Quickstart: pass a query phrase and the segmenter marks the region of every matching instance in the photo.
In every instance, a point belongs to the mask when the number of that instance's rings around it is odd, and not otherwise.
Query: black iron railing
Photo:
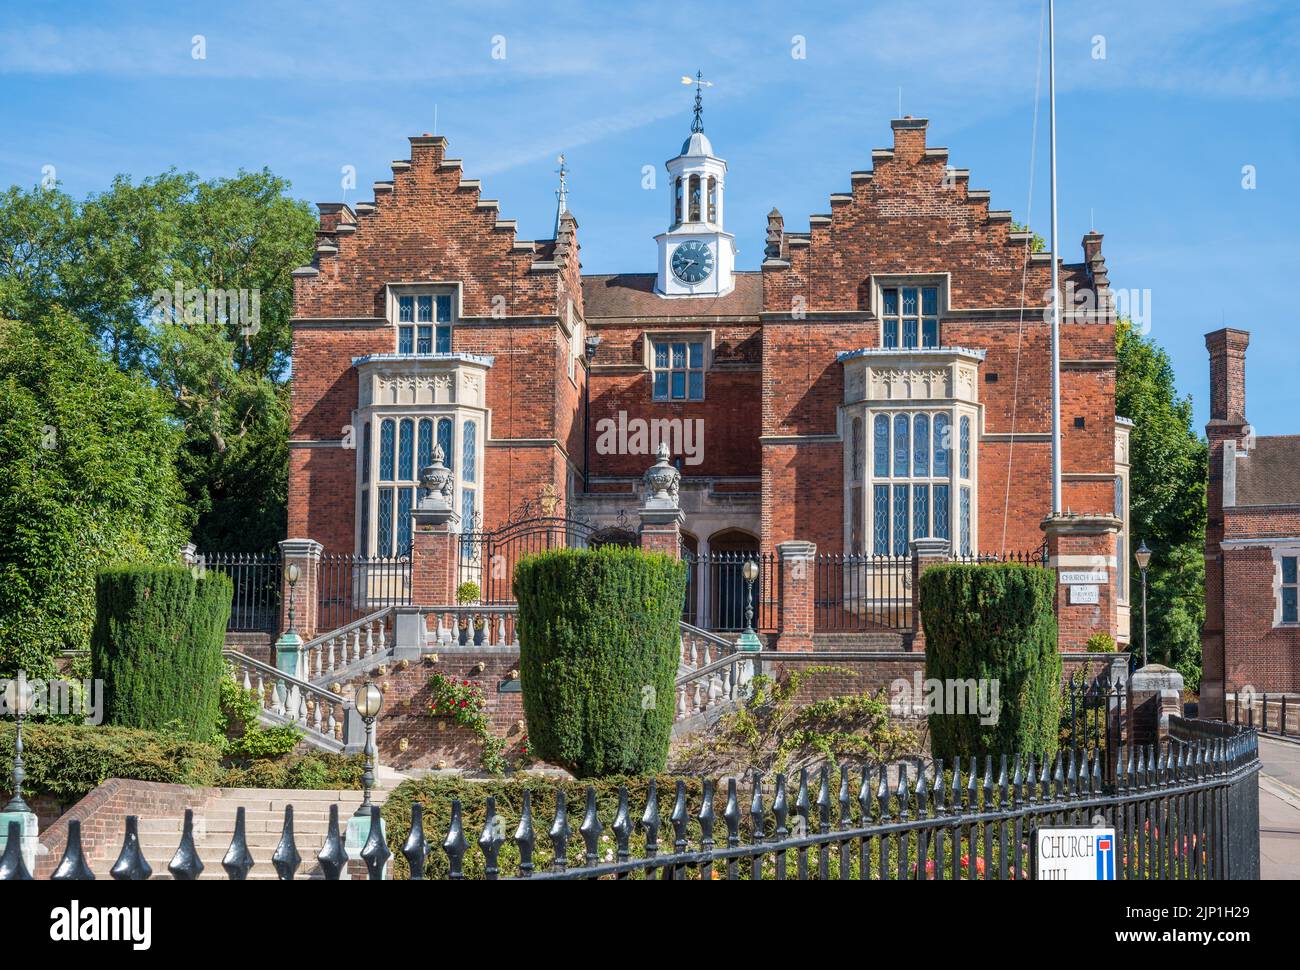
[[[196,555],[195,568],[222,573],[230,577],[234,588],[231,613],[226,629],[236,632],[263,632],[274,634],[279,630],[281,614],[281,561],[279,553],[252,554],[208,553]]]
[[[677,781],[669,812],[651,782],[643,811],[637,812],[623,786],[613,818],[601,817],[595,788],[587,788],[585,807],[571,817],[562,790],[555,792],[553,819],[534,819],[528,792],[516,813],[504,813],[490,796],[472,821],[459,800],[453,801],[440,842],[447,878],[465,878],[467,855],[477,851],[476,868],[488,879],[805,879],[956,880],[1036,878],[1032,846],[1039,826],[1083,825],[1114,828],[1113,867],[1117,879],[1248,879],[1259,877],[1258,755],[1255,731],[1171,718],[1171,738],[1159,747],[1127,745],[1114,751],[1115,780],[1104,781],[1105,752],[990,757],[923,766],[865,766],[859,769],[821,766],[814,796],[806,769],[794,784],[778,773],[771,783],[755,773],[744,794],[740,780],[729,778],[721,789],[707,780],[696,803],[688,803],[684,781]],[[419,803],[412,806],[411,830],[400,849],[414,878],[426,878],[433,855]],[[146,879],[152,873],[140,849],[136,816],[127,817],[125,841],[109,875],[122,880]],[[331,806],[327,836],[313,867],[320,878],[338,879],[347,865],[336,805]],[[289,806],[272,864],[281,879],[293,879],[302,865]],[[245,839],[244,808],[239,808],[232,843],[221,864],[231,879],[245,879],[254,864]],[[92,879],[82,848],[79,821],[72,820],[56,879]],[[381,837],[377,806],[361,856],[372,879],[383,878],[393,854]],[[194,880],[202,869],[187,811],[181,842],[168,870],[176,879]],[[11,821],[6,849],[0,860],[0,880],[30,878],[23,864],[17,823]],[[501,858],[509,838],[509,861]]]
[[[757,631],[775,631],[778,588],[777,561],[775,554],[744,551],[713,552],[698,554],[683,550],[682,557],[688,568],[688,582],[682,617],[683,621],[713,632],[739,632],[745,629],[746,596],[752,594],[753,628]],[[751,560],[758,566],[758,575],[750,589],[743,578],[744,563]]]
[[[887,629],[910,630],[912,625],[912,560],[910,556],[851,554],[818,554],[814,560],[814,629],[819,632],[858,631]]]
[[[410,605],[412,601],[411,560],[407,557],[367,557],[348,554],[327,554],[322,556],[318,568],[316,630],[321,631],[333,630],[387,606]]]
[[[984,564],[1015,563],[1045,567],[1048,563],[1048,548],[1046,542],[1031,550],[1004,550],[997,552],[986,552],[980,553],[970,552],[957,554],[952,557],[952,561],[963,564]]]

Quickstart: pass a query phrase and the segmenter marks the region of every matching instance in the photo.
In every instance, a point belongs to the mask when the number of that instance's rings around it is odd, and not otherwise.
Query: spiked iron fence
[[[984,759],[923,767],[820,768],[815,800],[810,799],[809,773],[801,769],[794,792],[780,773],[771,788],[755,774],[743,809],[741,785],[731,777],[720,804],[714,782],[704,781],[699,805],[689,806],[684,782],[678,781],[670,814],[671,841],[659,842],[664,822],[656,786],[651,782],[641,817],[635,819],[626,787],[620,788],[608,852],[595,789],[589,787],[576,841],[563,790],[556,792],[554,816],[546,833],[549,852],[540,847],[529,793],[525,791],[512,840],[512,872],[502,869],[508,824],[492,796],[485,799],[484,825],[476,840],[484,878],[549,879],[1021,879],[1034,878],[1030,847],[1039,825],[1105,824],[1116,831],[1116,874],[1121,880],[1258,878],[1257,739],[1253,730],[1172,718],[1170,739],[1159,746],[1128,745],[1117,751],[1115,783],[1104,782],[1101,751],[1058,754],[1052,759],[1016,756]],[[463,879],[470,846],[462,803],[454,800],[441,846],[449,879]],[[425,834],[422,807],[416,802],[402,851],[413,879],[425,879],[434,850]],[[116,880],[147,879],[152,873],[140,850],[136,818],[129,815],[121,853],[108,874]],[[338,880],[348,864],[339,831],[338,806],[332,805],[326,841],[316,857],[320,877]],[[79,822],[71,820],[63,858],[51,879],[94,879],[82,850]],[[193,814],[187,811],[180,845],[168,869],[177,880],[197,879],[203,868],[193,844]],[[382,879],[392,853],[381,837],[380,812],[376,806],[361,858],[371,879]],[[272,863],[280,879],[293,879],[301,865],[290,806]],[[245,879],[254,863],[246,845],[241,807],[230,847],[221,863],[230,879]],[[0,879],[30,879],[20,854],[17,822],[13,821],[0,866]]]

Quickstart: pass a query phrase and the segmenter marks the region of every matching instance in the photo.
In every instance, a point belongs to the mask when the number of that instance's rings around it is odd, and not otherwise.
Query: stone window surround
[[[359,554],[372,555],[377,546],[379,488],[391,486],[387,481],[381,486],[379,475],[381,422],[389,417],[398,421],[396,439],[400,445],[400,422],[404,417],[415,421],[414,462],[419,465],[419,420],[433,419],[434,446],[437,445],[437,420],[444,417],[452,419],[453,470],[456,476],[456,508],[459,513],[461,496],[466,487],[478,493],[475,507],[481,509],[486,469],[484,454],[490,435],[491,415],[485,404],[487,372],[494,358],[465,354],[404,355],[392,354],[357,358],[352,361],[359,371],[359,405],[352,415],[356,447],[354,486],[354,548]],[[433,400],[373,401],[373,388],[387,378],[438,377],[454,378],[443,401],[435,390]],[[476,473],[474,482],[464,481],[462,454],[465,423],[472,421],[476,424]],[[480,374],[478,401],[462,400],[466,374]],[[371,425],[370,472],[368,481],[362,482],[365,424]],[[369,535],[361,536],[363,490],[369,506],[366,517]],[[419,498],[418,482],[422,469],[415,467],[416,503]],[[461,523],[461,530],[472,528],[471,524]]]
[[[663,404],[698,404],[708,399],[708,380],[707,375],[713,365],[714,353],[715,329],[701,329],[647,330],[642,333],[642,366],[649,376],[650,386],[650,403],[658,405]],[[703,343],[703,353],[701,370],[703,387],[701,397],[671,400],[655,400],[653,392],[653,383],[656,370],[654,366],[654,344],[666,342]]]
[[[1288,544],[1281,543],[1272,547],[1274,568],[1273,585],[1274,601],[1275,605],[1272,625],[1276,628],[1293,629],[1300,629],[1300,620],[1294,621],[1284,621],[1282,617],[1282,558],[1297,558],[1297,568],[1300,569],[1300,540]],[[1300,591],[1296,594],[1300,598]]]
[[[944,349],[943,336],[943,323],[950,306],[949,301],[951,274],[947,272],[926,273],[871,274],[870,279],[870,295],[872,311],[878,325],[877,346],[884,348],[883,290],[890,288],[933,286],[938,288],[936,312],[938,318],[939,348],[923,348],[929,350]],[[900,350],[911,349],[899,347]]]
[[[427,281],[425,282],[390,282],[385,285],[385,317],[393,327],[393,347],[396,352],[398,345],[399,309],[398,298],[403,296],[444,295],[451,295],[451,318],[449,322],[452,334],[453,346],[455,329],[462,315],[462,284],[458,281]],[[437,322],[435,309],[435,319],[429,323],[435,328],[435,348]]]
[[[876,484],[873,472],[873,421],[877,413],[890,416],[890,476],[880,481],[892,483],[906,480],[893,478],[893,415],[906,412],[912,418],[921,411],[930,414],[931,430],[936,412],[948,414],[953,437],[949,466],[949,534],[953,548],[959,548],[961,487],[970,487],[970,542],[973,553],[979,551],[979,442],[983,433],[983,410],[978,401],[978,367],[984,358],[984,351],[942,346],[938,348],[866,348],[837,355],[845,370],[845,402],[840,409],[841,435],[848,445],[854,417],[863,420],[864,444],[859,460],[863,466],[855,476],[851,445],[844,448],[843,485],[845,508],[843,527],[844,549],[851,549],[853,526],[850,488],[857,485],[862,490],[860,515],[863,549],[851,551],[873,554],[872,485]],[[945,373],[951,395],[914,396],[910,384],[901,397],[872,397],[872,382],[878,371],[901,370],[918,373],[929,362],[929,372]],[[970,418],[970,476],[960,476],[960,422],[963,417]],[[932,475],[924,480],[932,484],[935,480]]]

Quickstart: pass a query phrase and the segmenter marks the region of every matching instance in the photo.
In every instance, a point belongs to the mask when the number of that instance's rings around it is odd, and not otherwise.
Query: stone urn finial
[[[644,481],[646,488],[646,503],[647,507],[676,508],[678,504],[678,493],[681,473],[671,465],[669,448],[666,442],[660,441],[656,454],[657,460],[644,475]]]
[[[454,489],[454,473],[444,465],[445,453],[440,445],[435,445],[431,463],[422,470],[420,480],[422,487],[427,490],[428,497],[433,503],[450,508]]]

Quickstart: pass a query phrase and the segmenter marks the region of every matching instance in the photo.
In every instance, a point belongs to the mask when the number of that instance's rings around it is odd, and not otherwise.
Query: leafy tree
[[[288,184],[266,170],[207,181],[175,170],[137,183],[119,176],[108,190],[78,204],[59,190],[9,190],[0,197],[0,314],[28,321],[58,305],[77,319],[121,369],[142,374],[168,395],[181,432],[178,458],[181,481],[196,517],[194,540],[202,549],[250,551],[268,547],[283,536],[287,482],[287,427],[292,269],[310,260],[316,222],[305,204],[287,197]],[[203,312],[194,320],[184,313],[196,293]],[[233,303],[257,314],[252,320],[229,312]]]
[[[1164,662],[1182,672],[1190,688],[1197,687],[1200,677],[1200,632],[1205,616],[1203,543],[1205,534],[1207,445],[1194,429],[1191,397],[1178,395],[1172,365],[1166,353],[1155,341],[1135,330],[1130,321],[1120,320],[1117,326],[1117,413],[1135,421],[1130,440],[1130,510],[1133,547],[1145,540],[1153,554],[1148,572],[1148,620],[1152,660]],[[1134,604],[1132,649],[1141,650],[1141,576],[1129,550],[1130,602]]]
[[[0,671],[48,675],[52,656],[61,649],[86,646],[94,615],[94,580],[97,569],[113,561],[174,562],[188,527],[174,456],[181,437],[165,397],[137,375],[121,372],[68,314],[55,310],[44,313],[32,323],[0,320],[0,499]]]

